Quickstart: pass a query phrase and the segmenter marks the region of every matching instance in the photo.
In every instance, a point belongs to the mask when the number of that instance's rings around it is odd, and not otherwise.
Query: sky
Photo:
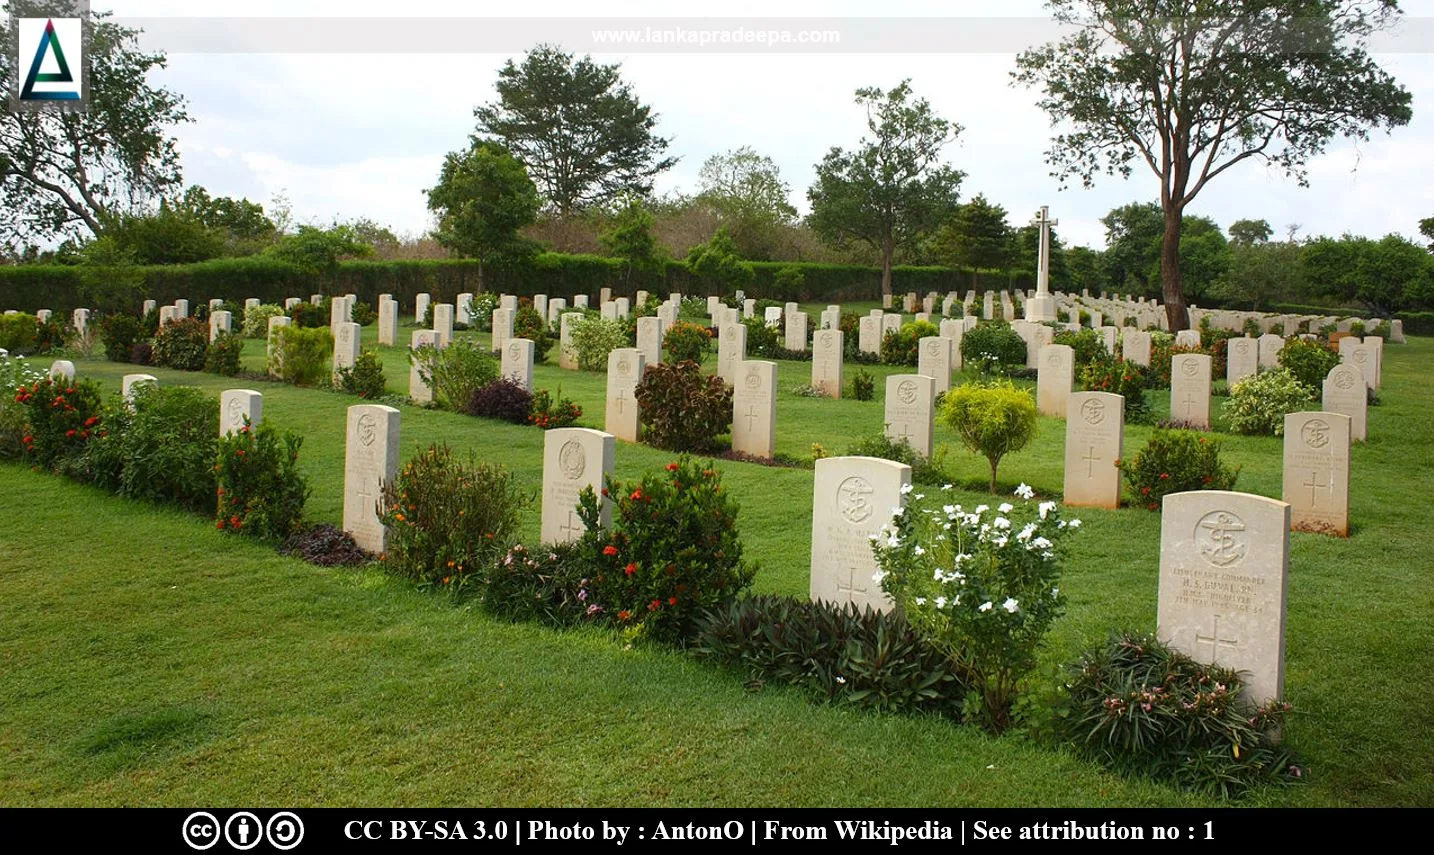
[[[678,18],[707,11],[666,2],[533,2],[520,10],[528,18],[482,18],[483,3],[418,0],[402,3],[247,0],[243,5],[196,0],[92,0],[93,8],[145,29],[144,46],[169,55],[155,81],[184,95],[192,121],[175,129],[187,182],[204,185],[212,193],[264,202],[282,193],[300,223],[366,217],[415,237],[431,227],[423,191],[434,184],[444,153],[466,147],[476,105],[491,101],[498,68],[542,40],[622,66],[622,76],[658,116],[658,129],[680,162],[657,181],[658,192],[694,192],[704,159],[746,145],[776,161],[797,209],[804,212],[815,165],[830,147],[857,144],[866,126],[852,93],[864,85],[888,88],[910,77],[914,92],[963,128],[943,158],[966,174],[961,197],[983,194],[1021,224],[1047,204],[1067,245],[1105,246],[1100,218],[1117,205],[1158,199],[1158,180],[1142,167],[1128,179],[1101,177],[1093,189],[1061,188],[1044,161],[1053,130],[1033,91],[1010,85],[1016,52],[1051,39],[1053,31],[1040,1],[1007,0],[994,18],[988,2],[887,0],[873,18],[874,3],[727,0],[720,8],[721,19]],[[1357,144],[1339,140],[1309,165],[1309,188],[1250,160],[1212,181],[1188,209],[1226,226],[1240,218],[1266,219],[1279,235],[1296,225],[1300,234],[1417,235],[1418,220],[1434,215],[1434,109],[1434,0],[1406,0],[1404,22],[1375,45],[1377,61],[1414,95],[1412,123]],[[747,44],[740,50],[710,46],[600,43],[594,30],[650,28],[672,32],[837,31],[841,42],[821,48]]]

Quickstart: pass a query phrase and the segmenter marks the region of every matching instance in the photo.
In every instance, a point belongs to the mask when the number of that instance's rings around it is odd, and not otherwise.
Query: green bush
[[[1052,343],[1070,346],[1073,350],[1073,364],[1077,372],[1083,367],[1109,355],[1105,349],[1103,334],[1091,329],[1083,329],[1078,332],[1066,330],[1054,334]],[[1024,352],[1022,358],[1024,364]]]
[[[121,314],[105,316],[100,322],[100,332],[107,360],[112,362],[129,363],[134,345],[143,338],[141,320],[133,316]]]
[[[555,626],[573,625],[601,617],[601,608],[590,602],[589,579],[591,568],[580,559],[580,542],[553,544],[529,552],[522,544],[514,545],[503,558],[484,568],[480,577],[482,605],[486,612],[514,621],[536,621]]]
[[[741,597],[704,612],[697,621],[692,651],[699,657],[741,670],[752,682],[779,681],[796,685],[818,698],[893,713],[932,713],[958,719],[967,688],[965,673],[947,654],[922,638],[899,612],[878,612],[871,609],[771,595]]]
[[[434,392],[434,397],[439,406],[456,411],[464,408],[472,398],[475,392],[498,378],[500,367],[498,360],[485,347],[469,337],[453,340],[446,348],[423,347],[410,351],[410,359],[417,365],[421,378]]]
[[[768,359],[777,358],[784,349],[784,340],[778,329],[768,326],[763,317],[756,316],[741,320],[746,330],[746,354],[748,359]],[[707,332],[706,328],[699,327],[705,340]],[[700,342],[703,346],[698,352],[705,352],[705,342]]]
[[[37,384],[45,378],[45,374],[29,365],[25,359],[16,355],[0,357],[0,459],[19,459],[27,454],[26,430],[28,409],[22,390]]]
[[[1124,418],[1127,423],[1146,423],[1152,419],[1152,411],[1144,395],[1146,380],[1146,371],[1144,367],[1127,360],[1122,360],[1103,354],[1080,368],[1079,377],[1083,390],[1118,394],[1124,397]]]
[[[873,375],[863,369],[857,369],[853,374],[851,384],[851,398],[860,401],[870,401],[874,399],[875,383]]]
[[[500,294],[493,292],[477,293],[470,303],[470,329],[492,332],[492,312],[500,307]],[[430,321],[425,325],[431,328],[431,313],[432,303],[430,303]],[[517,327],[517,321],[515,317],[515,331]]]
[[[545,318],[530,305],[522,305],[517,311],[514,322],[514,336],[534,341],[534,363],[546,362],[549,351],[556,340],[550,330]]]
[[[939,328],[930,322],[922,321],[914,321],[905,324],[895,331],[887,332],[883,337],[881,345],[881,359],[883,363],[893,365],[916,366],[919,360],[919,342],[921,338],[939,335]],[[1025,359],[1023,350],[1022,363]]]
[[[226,333],[221,333],[207,345],[204,366],[205,372],[232,377],[239,372],[244,344],[241,337]]]
[[[738,506],[722,488],[719,472],[685,458],[667,465],[664,471],[646,473],[639,481],[623,483],[609,478],[604,491],[612,501],[612,530],[602,528],[600,500],[589,487],[581,494],[576,512],[587,528],[581,539],[580,555],[584,564],[593,568],[590,584],[593,602],[606,617],[639,634],[672,644],[690,639],[699,613],[739,594],[755,578],[756,566],[742,560],[743,548],[737,528]]]
[[[630,346],[626,322],[620,319],[607,319],[594,315],[588,315],[571,325],[570,332],[572,346],[577,356],[579,368],[586,371],[605,371],[609,354],[612,350]]]
[[[344,392],[355,395],[362,399],[375,400],[387,394],[386,381],[381,360],[376,350],[369,348],[362,348],[353,366],[339,368],[338,387]]]
[[[983,374],[1008,372],[1026,365],[1027,344],[1009,325],[1002,322],[986,322],[964,333],[960,346],[964,366],[974,367]]]
[[[457,459],[446,445],[433,445],[403,465],[395,478],[384,486],[380,502],[380,520],[388,529],[387,551],[382,559],[387,570],[426,586],[439,586],[457,592],[503,556],[516,540],[523,510],[531,500],[506,469],[469,459],[467,463]]]
[[[560,387],[556,395],[545,389],[538,390],[532,397],[529,418],[530,423],[545,430],[572,426],[583,414],[583,410],[570,399],[562,396]]]
[[[38,334],[37,320],[34,315],[22,313],[11,315],[0,314],[0,348],[16,356],[35,352]]]
[[[948,391],[942,406],[941,420],[955,431],[966,448],[985,457],[990,465],[990,492],[997,493],[997,472],[1000,461],[1005,455],[1022,450],[1036,434],[1037,412],[1035,402],[1029,392],[1015,387],[1006,380],[987,384],[966,384]]]
[[[350,315],[352,322],[357,323],[362,327],[372,325],[377,319],[377,313],[369,303],[362,301],[356,301],[352,307]]]
[[[268,323],[270,318],[284,316],[285,312],[280,304],[261,304],[244,310],[241,333],[244,338],[259,339],[266,339],[268,334]]]
[[[102,425],[101,388],[92,380],[78,380],[72,384],[47,378],[33,379],[32,372],[25,372],[19,376],[32,377],[31,382],[18,386],[13,399],[25,408],[23,446],[28,457],[41,467],[48,470],[68,469],[71,461],[82,455],[88,443],[106,431],[108,425]]]
[[[220,438],[218,444],[216,528],[260,538],[282,540],[302,530],[303,509],[310,491],[297,460],[303,437],[292,431],[280,432],[266,422],[254,428],[247,419],[241,428]]]
[[[154,365],[188,371],[198,371],[204,368],[209,342],[209,330],[205,323],[195,318],[185,318],[165,324],[156,334],[152,358]]]
[[[680,321],[665,331],[663,344],[668,362],[674,363],[690,361],[700,365],[705,359],[711,338],[711,331],[703,325],[684,321]]]
[[[302,328],[315,329],[321,328],[329,329],[331,325],[331,316],[327,299],[320,305],[314,305],[305,300],[297,304],[288,312],[294,326]]]
[[[1318,397],[1316,389],[1304,384],[1291,372],[1283,368],[1247,377],[1235,383],[1223,407],[1223,413],[1227,424],[1232,433],[1282,436],[1285,414],[1309,409]]]
[[[115,457],[124,462],[116,485],[120,495],[178,506],[205,514],[213,510],[217,489],[216,461],[218,439],[219,401],[191,387],[142,384],[132,389],[132,400],[125,418],[112,418],[108,433],[97,445],[105,446],[100,455]]]
[[[1235,797],[1262,783],[1292,783],[1304,776],[1290,752],[1278,743],[1282,722],[1290,706],[1276,699],[1257,708],[1239,697],[1245,683],[1237,671],[1197,662],[1169,648],[1153,635],[1125,633],[1091,649],[1068,668],[1065,714],[1057,718],[1062,736],[1081,753],[1113,769],[1173,782],[1178,786],[1225,798]]]
[[[882,433],[877,433],[855,443],[846,452],[848,456],[874,457],[904,464],[912,467],[912,479],[914,483],[925,485],[938,485],[950,482],[952,478],[944,469],[945,448],[940,448],[932,458],[921,456],[905,439],[893,439]]]
[[[1229,468],[1220,460],[1220,442],[1194,431],[1156,429],[1146,445],[1131,459],[1115,461],[1130,488],[1131,504],[1159,512],[1164,495],[1194,490],[1233,490],[1240,467]]]
[[[943,492],[928,499],[918,493],[906,508],[893,510],[892,521],[872,544],[882,587],[921,635],[968,669],[972,690],[964,704],[965,714],[997,732],[1007,729],[1020,682],[1036,667],[1038,651],[1053,622],[1064,610],[1065,600],[1059,593],[1061,544],[1080,522],[1061,519],[1059,504],[1051,500],[1032,507],[1030,488],[1022,484],[1015,492],[1023,501],[1019,508],[1006,502],[993,509],[983,504],[968,513]]]
[[[1337,351],[1318,342],[1310,341],[1296,337],[1288,339],[1277,355],[1279,366],[1292,374],[1302,383],[1314,389],[1321,389],[1328,372],[1341,362]]]
[[[639,405],[645,441],[655,447],[678,451],[702,452],[712,449],[719,434],[729,432],[732,416],[732,390],[719,376],[703,374],[695,361],[649,365],[633,393]]]
[[[300,386],[328,386],[332,380],[332,371],[334,342],[332,334],[328,327],[307,328],[291,325],[280,328],[277,334],[271,371],[283,381]]]

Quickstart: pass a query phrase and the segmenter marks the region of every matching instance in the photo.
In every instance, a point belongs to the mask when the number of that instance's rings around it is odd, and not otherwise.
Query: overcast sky
[[[777,161],[800,211],[817,162],[832,145],[851,146],[864,131],[864,115],[851,96],[861,86],[890,87],[906,77],[940,115],[964,127],[945,159],[964,172],[963,199],[982,192],[1022,223],[1042,204],[1049,204],[1066,243],[1104,246],[1100,217],[1119,204],[1157,199],[1158,181],[1147,171],[1061,191],[1043,161],[1051,130],[1034,92],[1009,85],[1016,51],[1049,37],[1041,2],[1003,2],[1004,19],[989,18],[990,3],[889,0],[880,4],[729,0],[712,10],[663,2],[533,2],[519,12],[554,21],[485,21],[471,17],[480,4],[439,0],[313,2],[309,0],[248,0],[243,4],[190,0],[92,0],[94,7],[145,25],[148,46],[167,51],[170,63],[158,80],[186,97],[194,121],[177,129],[187,182],[205,185],[213,193],[264,202],[283,192],[300,222],[368,217],[406,234],[420,234],[430,226],[423,190],[433,183],[444,153],[465,146],[475,105],[492,100],[497,68],[538,41],[562,41],[567,49],[622,63],[624,77],[659,116],[658,127],[681,162],[658,181],[658,190],[692,192],[703,159],[746,144]],[[1239,218],[1266,218],[1278,233],[1297,223],[1301,234],[1417,235],[1417,221],[1434,213],[1434,16],[1434,0],[1412,0],[1399,31],[1382,40],[1378,61],[1414,94],[1413,123],[1357,146],[1341,141],[1311,164],[1308,189],[1251,161],[1214,180],[1189,209],[1226,225]],[[711,26],[672,18],[684,14],[738,16],[718,26],[756,30],[774,15],[787,30],[796,18],[821,18],[813,28],[840,30],[842,47],[819,51],[596,45],[591,32],[604,16],[624,16],[613,28]],[[324,17],[298,28],[257,21],[214,26],[167,19],[239,16]],[[880,11],[883,21],[832,21]],[[391,25],[358,19],[398,15]],[[925,16],[951,19],[940,22],[902,22]]]

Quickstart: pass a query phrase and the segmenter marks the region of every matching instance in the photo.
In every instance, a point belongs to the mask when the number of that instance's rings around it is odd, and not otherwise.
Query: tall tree
[[[1259,159],[1306,184],[1306,164],[1336,136],[1366,140],[1371,127],[1406,125],[1411,118],[1410,95],[1373,61],[1365,48],[1369,35],[1393,22],[1399,11],[1394,0],[1046,0],[1057,21],[1075,28],[1069,36],[1019,55],[1014,81],[1043,91],[1038,104],[1057,122],[1072,129],[1056,136],[1046,158],[1062,180],[1078,177],[1089,187],[1100,172],[1130,174],[1133,163],[1142,162],[1159,178],[1162,216],[1161,271],[1162,291],[1172,330],[1186,326],[1186,299],[1178,263],[1184,210],[1209,181],[1245,160]]]
[[[477,258],[485,264],[524,260],[535,250],[533,244],[518,234],[519,230],[535,221],[540,203],[536,188],[521,163],[500,143],[474,138],[468,150],[446,154],[437,185],[427,191],[429,209],[437,215],[436,240],[445,247],[464,256]]]
[[[1216,295],[1232,303],[1247,304],[1254,311],[1265,309],[1273,302],[1290,297],[1298,293],[1301,287],[1301,245],[1292,241],[1270,242],[1266,241],[1250,242],[1238,240],[1232,241],[1229,266],[1213,291]],[[1232,223],[1231,232],[1236,231]]]
[[[496,137],[522,163],[556,214],[563,217],[589,205],[604,205],[627,193],[650,194],[654,177],[674,165],[678,159],[662,156],[670,141],[654,133],[657,117],[648,106],[642,105],[620,76],[620,64],[601,65],[588,56],[578,59],[553,45],[538,45],[517,65],[510,59],[499,72],[497,101],[474,109],[480,135]]]
[[[633,196],[628,198],[618,212],[611,228],[600,235],[600,242],[611,255],[625,261],[624,283],[630,281],[634,270],[649,271],[657,269],[661,261],[656,241],[651,231],[654,218],[641,198]]]
[[[748,257],[760,260],[770,259],[779,239],[779,231],[795,222],[797,211],[789,202],[789,186],[781,179],[779,167],[772,159],[746,146],[709,158],[701,166],[697,201],[713,210],[723,225],[727,226],[738,249]]]
[[[1267,220],[1241,219],[1231,223],[1228,229],[1229,237],[1232,244],[1243,246],[1249,246],[1267,242],[1273,234],[1273,230]]]
[[[855,101],[866,109],[869,134],[850,152],[834,146],[816,167],[817,177],[807,194],[812,209],[807,222],[822,239],[842,249],[854,240],[869,244],[881,257],[883,295],[891,294],[893,260],[897,249],[917,242],[937,227],[944,215],[956,204],[963,173],[938,161],[943,147],[960,133],[962,127],[937,116],[924,98],[913,98],[909,79],[888,91],[877,88],[857,89]]]
[[[1107,284],[1102,265],[1102,253],[1084,246],[1073,246],[1066,249],[1066,262],[1070,280],[1069,284],[1072,290],[1088,290],[1098,293],[1107,289]]]
[[[1434,252],[1434,217],[1430,217],[1419,220],[1419,230],[1422,236],[1429,241],[1428,248],[1430,252]]]
[[[1106,249],[1102,256],[1103,267],[1111,288],[1122,293],[1128,292],[1143,296],[1159,294],[1159,287],[1152,282],[1152,275],[1158,283],[1163,221],[1160,207],[1153,203],[1133,202],[1110,210],[1100,221],[1106,227]]]
[[[165,66],[165,55],[140,51],[137,44],[138,31],[108,21],[109,13],[88,13],[89,103],[85,112],[0,112],[0,208],[7,213],[0,221],[0,240],[13,246],[100,234],[105,218],[151,210],[155,200],[170,197],[181,185],[179,155],[168,129],[188,119],[181,96],[147,81],[151,71]],[[14,79],[10,18],[0,15],[0,69],[0,79]],[[75,14],[68,4],[16,2],[5,10],[21,14]]]
[[[969,201],[957,207],[937,231],[932,240],[932,250],[941,261],[951,267],[970,267],[972,272],[972,286],[977,287],[977,270],[982,269],[1007,269],[1011,260],[1013,233],[1006,210],[1002,206],[991,203],[979,193]]]

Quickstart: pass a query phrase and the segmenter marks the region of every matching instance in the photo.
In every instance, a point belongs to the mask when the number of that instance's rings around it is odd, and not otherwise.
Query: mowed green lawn
[[[211,521],[110,496],[17,466],[0,467],[0,803],[7,805],[483,805],[1072,806],[1205,804],[1204,800],[1147,780],[1125,779],[1014,734],[997,739],[941,720],[878,715],[818,704],[780,686],[749,693],[737,677],[664,649],[625,646],[612,634],[508,624],[388,579],[379,570],[321,569],[274,554],[272,547],[216,532]],[[1286,695],[1296,708],[1286,735],[1309,769],[1307,786],[1261,790],[1241,802],[1258,805],[1434,805],[1434,693],[1421,671],[1434,644],[1434,584],[1423,538],[1434,459],[1434,385],[1427,373],[1434,341],[1387,347],[1381,407],[1370,410],[1370,442],[1354,449],[1350,540],[1293,534],[1287,641]],[[1071,606],[1052,634],[1045,659],[1054,666],[1117,628],[1154,628],[1160,516],[1141,510],[1085,511],[1062,582]],[[741,531],[749,556],[761,562],[756,590],[805,596],[810,552],[811,471],[722,462],[725,483],[741,504]],[[162,382],[196,385],[213,393],[240,384],[264,391],[266,419],[305,434],[302,462],[314,488],[308,511],[315,520],[339,521],[345,409],[356,400],[340,394],[155,369]],[[403,406],[404,454],[435,440],[509,467],[536,494],[541,467],[541,431]],[[868,367],[879,378],[876,402],[810,400],[785,392],[778,401],[778,451],[809,458],[816,442],[832,454],[881,429],[884,367]],[[1043,418],[1035,445],[1002,464],[1003,489],[1025,480],[1044,496],[1060,493],[1064,423]],[[1282,443],[1275,438],[1228,438],[1227,457],[1242,467],[1238,489],[1279,496]],[[534,383],[575,398],[585,409],[584,425],[602,427],[603,377],[539,366]],[[986,464],[956,447],[948,429],[937,427],[947,465],[967,487],[985,479]],[[672,459],[666,452],[619,443],[617,475],[630,478]],[[81,361],[78,372],[115,388],[132,367]],[[407,367],[401,350],[383,350],[392,389],[407,390]],[[782,363],[778,380],[785,391],[809,381],[809,363]],[[1144,443],[1149,428],[1128,428],[1127,455]],[[262,343],[249,342],[245,365],[258,369]],[[529,541],[539,529],[536,505],[526,514]]]

